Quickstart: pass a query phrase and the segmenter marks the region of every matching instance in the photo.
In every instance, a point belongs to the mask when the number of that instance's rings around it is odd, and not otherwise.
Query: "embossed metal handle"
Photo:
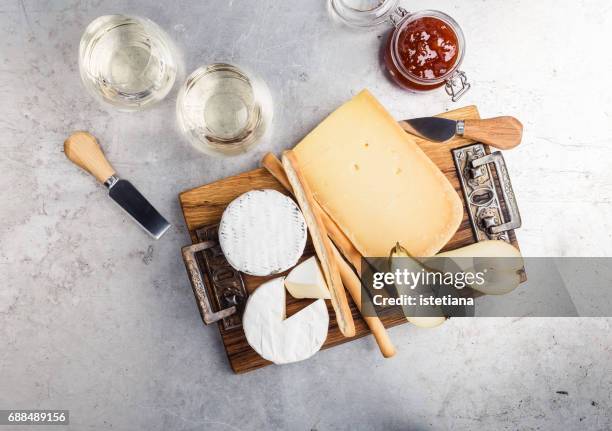
[[[236,305],[223,309],[214,313],[202,275],[202,273],[196,260],[195,253],[200,252],[209,248],[216,246],[216,242],[212,241],[205,241],[193,245],[182,247],[182,255],[191,284],[195,294],[204,323],[208,325],[216,322],[234,314],[238,311]]]
[[[495,234],[510,230],[519,228],[522,222],[518,207],[504,159],[502,153],[498,151],[479,158],[472,161],[472,168],[475,169],[490,163],[494,164],[497,171],[499,183],[509,216],[509,220],[505,221],[501,224],[488,227],[489,232]]]

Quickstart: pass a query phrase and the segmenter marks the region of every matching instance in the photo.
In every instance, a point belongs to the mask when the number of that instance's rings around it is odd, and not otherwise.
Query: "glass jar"
[[[404,89],[416,92],[424,92],[443,87],[455,102],[470,89],[466,74],[459,69],[465,55],[466,46],[464,34],[459,25],[451,16],[439,11],[427,10],[411,13],[398,6],[398,0],[330,0],[330,8],[341,21],[353,27],[374,27],[386,22],[393,25],[383,47],[384,64],[394,82]]]
[[[189,76],[179,92],[177,103],[177,117],[180,129],[196,149],[210,155],[221,156],[232,156],[244,153],[260,142],[270,128],[273,114],[271,96],[268,88],[264,82],[254,74],[236,66],[224,63],[218,63],[198,68]]]
[[[389,17],[397,8],[399,0],[330,0],[329,5],[332,15],[337,18],[342,22],[353,27],[369,28],[374,27],[389,21]]]
[[[163,99],[173,87],[177,73],[176,51],[170,39],[158,25],[147,19],[138,17],[121,15],[108,15],[97,18],[88,25],[81,39],[79,47],[79,68],[82,81],[86,89],[97,99],[124,110],[137,110],[151,105]]]

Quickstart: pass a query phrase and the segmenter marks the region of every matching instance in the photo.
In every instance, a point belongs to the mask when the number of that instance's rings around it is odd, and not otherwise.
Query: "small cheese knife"
[[[445,142],[457,135],[483,143],[499,149],[505,150],[513,148],[521,143],[523,127],[519,120],[510,116],[503,116],[487,119],[461,120],[457,121],[438,117],[426,117],[400,121],[400,126],[409,133],[436,142]]]
[[[89,133],[80,131],[74,133],[64,141],[64,151],[67,157],[75,164],[91,174],[108,188],[110,197],[123,209],[146,231],[155,239],[159,239],[168,229],[170,225],[134,186],[128,181],[117,177],[115,171],[105,157],[95,137]]]

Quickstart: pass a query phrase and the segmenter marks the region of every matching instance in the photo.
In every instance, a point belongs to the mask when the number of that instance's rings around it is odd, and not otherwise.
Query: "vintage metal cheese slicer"
[[[118,178],[115,171],[104,155],[95,137],[89,133],[80,131],[74,133],[64,141],[64,151],[67,157],[75,164],[91,174],[108,188],[110,197],[138,223],[142,228],[157,240],[167,231],[170,226],[168,222],[129,181]]]

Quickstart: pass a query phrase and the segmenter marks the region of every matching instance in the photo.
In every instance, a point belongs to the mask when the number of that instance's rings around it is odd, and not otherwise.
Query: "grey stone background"
[[[324,1],[215,1],[181,0],[170,2],[124,1],[19,1],[0,3],[0,408],[53,408],[71,411],[71,430],[114,430],[387,429],[612,429],[612,338],[609,319],[455,319],[430,332],[405,325],[389,331],[400,351],[395,359],[382,360],[371,337],[323,352],[308,361],[236,376],[230,372],[217,329],[202,325],[178,250],[189,241],[176,197],[180,191],[255,167],[262,153],[291,147],[329,112],[367,86],[398,119],[433,114],[467,104],[477,103],[483,116],[514,114],[525,123],[524,144],[506,155],[525,225],[518,234],[525,256],[612,256],[612,120],[612,92],[607,75],[612,69],[612,6],[608,1],[443,1],[404,0],[409,10],[436,8],[450,13],[464,27],[468,45],[464,66],[474,89],[458,105],[450,102],[442,90],[419,96],[400,91],[386,80],[377,56],[385,28],[357,33],[331,21]],[[176,89],[162,103],[142,113],[122,113],[99,105],[82,90],[77,68],[78,41],[85,27],[96,16],[113,13],[130,13],[150,17],[166,29],[181,50],[186,71],[221,59],[253,68],[267,81],[273,93],[276,114],[273,135],[252,153],[226,161],[196,153],[177,133],[174,112]],[[174,225],[160,241],[151,241],[105,197],[105,189],[69,162],[62,152],[62,141],[74,129],[86,129],[98,136],[111,162],[122,176],[131,180]]]

